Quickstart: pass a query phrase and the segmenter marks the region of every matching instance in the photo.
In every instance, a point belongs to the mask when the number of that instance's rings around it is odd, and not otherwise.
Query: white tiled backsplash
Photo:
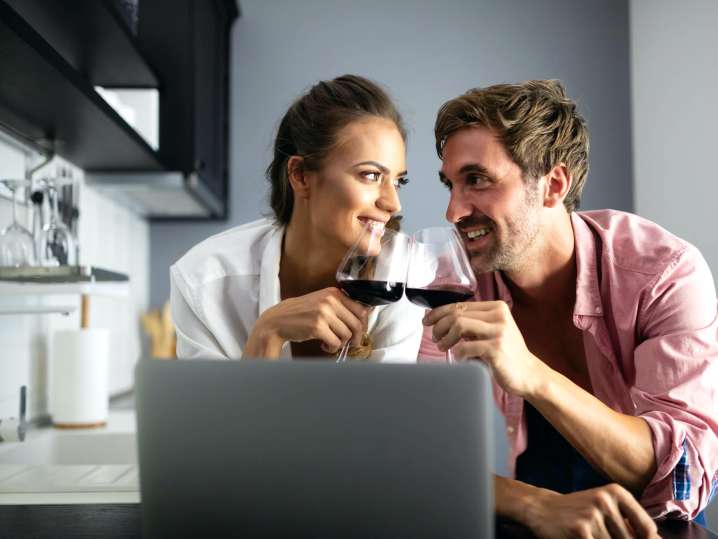
[[[130,295],[126,298],[91,296],[89,313],[90,327],[102,327],[111,329],[110,394],[119,393],[131,388],[134,363],[141,356],[144,342],[140,326],[140,315],[148,309],[149,289],[149,224],[125,208],[102,196],[82,183],[83,171],[56,156],[38,175],[51,175],[57,167],[70,167],[73,177],[80,179],[80,216],[79,225],[80,263],[129,274],[130,280]],[[28,386],[28,412],[30,418],[49,413],[49,369],[51,365],[51,335],[58,329],[80,328],[79,309],[66,317],[58,314],[42,315],[0,315],[0,417],[17,416],[19,389],[23,384]],[[24,177],[25,154],[0,139],[0,177]],[[80,296],[49,296],[45,297],[0,297],[0,305],[49,305],[80,305]],[[12,219],[10,200],[0,197],[0,228],[4,228]],[[19,216],[29,228],[29,209],[22,207]]]

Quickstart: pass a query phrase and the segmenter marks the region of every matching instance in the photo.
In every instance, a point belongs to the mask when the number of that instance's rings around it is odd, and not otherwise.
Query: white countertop
[[[101,428],[68,430],[49,427],[29,430],[25,442],[0,444],[0,504],[64,504],[87,503],[136,503],[140,501],[135,439],[135,416],[132,410],[110,410],[107,426]]]

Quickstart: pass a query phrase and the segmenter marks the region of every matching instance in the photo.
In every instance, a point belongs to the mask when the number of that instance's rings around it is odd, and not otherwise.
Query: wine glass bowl
[[[336,273],[336,279],[339,286],[349,298],[368,306],[377,306],[390,304],[400,300],[403,296],[410,242],[410,238],[404,234],[386,228],[375,222],[367,222],[363,228],[360,236],[341,261]],[[340,363],[345,361],[348,344],[344,344],[336,362]]]
[[[40,263],[44,266],[52,266],[75,265],[75,239],[71,231],[60,219],[58,207],[58,193],[57,188],[66,181],[60,179],[56,180],[45,179],[46,191],[49,197],[51,211],[49,222],[43,226],[40,235],[39,245]]]
[[[23,179],[0,179],[0,183],[6,186],[12,195],[12,208],[13,222],[8,226],[0,231],[0,267],[16,267],[31,266],[35,264],[35,245],[32,233],[18,222],[17,215],[16,194],[19,188],[30,186],[30,181]]]
[[[469,301],[474,295],[476,287],[476,279],[472,269],[461,238],[454,227],[433,227],[421,230],[414,234],[406,280],[406,295],[410,302],[425,309],[432,309],[448,304]],[[453,362],[451,350],[447,350],[447,362]]]

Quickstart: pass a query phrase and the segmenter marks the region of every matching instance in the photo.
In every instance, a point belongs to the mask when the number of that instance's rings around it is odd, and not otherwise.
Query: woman
[[[274,218],[258,220],[213,236],[193,248],[171,268],[171,304],[177,332],[177,351],[179,358],[248,358],[334,357],[346,341],[351,343],[349,357],[415,362],[421,338],[421,310],[412,307],[406,300],[372,310],[348,298],[337,287],[335,272],[345,252],[354,244],[366,223],[384,227],[401,209],[397,190],[406,183],[405,148],[406,133],[399,113],[383,90],[370,81],[357,76],[347,75],[317,84],[291,106],[280,123],[275,142],[273,160],[267,170]]]

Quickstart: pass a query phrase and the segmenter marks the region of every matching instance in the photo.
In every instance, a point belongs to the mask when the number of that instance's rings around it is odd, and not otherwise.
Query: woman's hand
[[[249,357],[273,359],[278,358],[285,342],[302,342],[315,339],[322,342],[322,349],[328,353],[336,353],[347,342],[351,341],[353,345],[360,345],[363,333],[367,325],[368,314],[370,309],[352,300],[336,287],[330,287],[305,295],[285,300],[265,311],[259,318],[253,328],[244,351],[244,357]]]
[[[628,491],[616,484],[563,495],[546,490],[526,512],[526,523],[535,535],[541,539],[586,538],[654,539],[658,537],[656,524]]]

